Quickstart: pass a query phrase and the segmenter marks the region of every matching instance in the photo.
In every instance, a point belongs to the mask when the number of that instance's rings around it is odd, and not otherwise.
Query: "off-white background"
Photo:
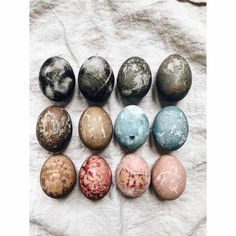
[[[206,120],[206,37],[206,6],[201,7],[174,0],[167,1],[60,1],[32,1],[30,11],[30,160],[30,235],[164,235],[205,235],[206,209]],[[38,115],[45,108],[53,103],[44,97],[38,86],[38,75],[41,64],[49,57],[56,55],[64,57],[73,67],[76,77],[81,65],[89,56],[96,55],[103,56],[110,63],[116,77],[120,66],[124,60],[131,56],[139,56],[144,58],[150,66],[153,76],[153,83],[158,68],[163,59],[172,53],[179,53],[187,59],[192,69],[193,79],[192,87],[188,95],[177,104],[187,115],[190,128],[189,136],[184,146],[173,153],[182,161],[187,173],[187,183],[185,193],[177,201],[162,202],[157,198],[151,189],[139,198],[130,200],[125,198],[117,191],[114,178],[112,188],[105,198],[97,202],[93,202],[85,198],[76,186],[73,191],[66,199],[60,200],[50,199],[42,192],[39,182],[40,167],[50,154],[41,148],[36,139],[35,130]],[[65,107],[71,116],[73,124],[73,133],[71,141],[64,153],[72,159],[78,171],[82,163],[92,152],[81,143],[77,130],[79,117],[88,106],[87,101],[78,93],[77,84],[72,101]],[[148,94],[139,104],[147,114],[151,126],[156,113],[160,110],[161,106],[153,84]],[[124,154],[121,148],[113,139],[109,146],[101,153],[106,159],[110,165],[114,176],[115,170],[121,158]],[[114,124],[118,113],[127,104],[122,102],[115,86],[110,98],[103,107],[110,115]],[[145,158],[151,168],[160,155],[150,139],[140,148],[136,152]]]

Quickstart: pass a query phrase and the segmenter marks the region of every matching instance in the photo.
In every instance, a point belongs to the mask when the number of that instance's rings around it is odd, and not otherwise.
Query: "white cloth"
[[[205,235],[206,209],[206,37],[206,7],[175,0],[151,0],[147,1],[121,0],[86,0],[82,1],[51,0],[45,1],[31,0],[30,7],[30,108],[31,112],[30,131],[30,231],[31,235],[48,236],[52,235],[75,236],[115,236],[119,235],[132,236],[154,235],[165,236]],[[78,189],[78,184],[68,197],[62,200],[51,199],[45,195],[40,186],[39,177],[41,167],[50,154],[41,147],[37,141],[35,130],[38,116],[42,110],[53,103],[44,96],[40,90],[38,83],[39,70],[44,61],[51,56],[61,56],[70,62],[77,77],[80,66],[89,56],[96,55],[104,57],[110,64],[116,77],[120,66],[129,56],[139,56],[145,59],[151,68],[153,79],[153,84],[149,92],[138,105],[147,113],[151,127],[154,117],[161,107],[157,96],[155,84],[155,76],[159,66],[166,57],[173,53],[178,53],[185,57],[189,63],[192,70],[193,82],[189,94],[176,105],[186,113],[189,123],[190,131],[186,143],[179,150],[172,152],[182,161],[187,173],[187,183],[185,191],[181,197],[174,201],[163,202],[156,197],[151,188],[138,199],[128,199],[122,196],[116,188],[115,179],[115,170],[124,153],[114,138],[106,149],[101,153],[106,159],[111,167],[113,175],[113,183],[110,191],[104,199],[96,202],[86,199]],[[78,172],[83,161],[93,152],[84,146],[78,136],[78,123],[81,113],[88,107],[88,103],[78,91],[78,85],[76,80],[76,88],[71,102],[65,107],[72,119],[73,125],[73,133],[71,141],[64,153],[71,158]],[[119,112],[125,105],[120,98],[115,85],[114,89],[104,108],[110,115],[114,124],[116,118]],[[143,146],[136,151],[146,160],[151,168],[160,155],[150,138]]]

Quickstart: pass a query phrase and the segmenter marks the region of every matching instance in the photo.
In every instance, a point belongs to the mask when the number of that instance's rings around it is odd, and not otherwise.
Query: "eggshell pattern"
[[[90,156],[87,160],[85,160],[81,167],[79,174],[79,185],[82,192],[86,197],[93,200],[97,200],[103,198],[108,192],[110,188],[112,181],[112,173],[110,168],[107,162],[101,156],[97,155],[92,155],[94,156]]]
[[[186,117],[183,111],[177,107],[175,106],[167,106],[159,111],[154,120],[152,128],[152,132],[156,145],[162,147],[163,149],[171,151],[180,148],[185,142],[187,138],[188,134],[188,122]]]
[[[78,79],[79,88],[84,97],[85,97],[89,100],[95,102],[101,102],[107,99],[110,95],[113,89],[114,85],[114,75],[112,70],[110,66],[107,61],[103,58],[98,56],[92,56],[85,61],[81,67],[79,72]]]
[[[135,154],[129,154],[125,156],[124,156],[122,160],[120,162],[117,168],[116,173],[116,182],[119,189],[125,196],[130,197],[132,198],[141,196],[148,188],[148,187],[150,183],[150,171],[147,162],[141,157]]]
[[[45,61],[40,70],[39,77],[39,84],[42,91],[45,96],[49,99],[53,101],[64,101],[68,99],[72,96],[74,90],[75,84],[75,76],[72,68],[68,62],[64,59],[60,57],[51,57]]]
[[[63,155],[54,155],[47,159],[45,163],[43,165],[41,169],[40,176],[40,183],[43,190],[49,197],[55,198],[59,198],[65,196],[71,192],[74,187],[76,183],[76,171],[74,165],[71,160],[67,156]]]
[[[192,83],[192,75],[190,67],[186,60],[181,56],[177,54],[174,54],[169,56],[163,61],[158,70],[156,80],[157,89],[164,99],[170,101],[178,101],[185,97],[189,91]]]
[[[41,146],[48,151],[55,152],[62,150],[67,145],[70,140],[72,133],[72,124],[70,116],[64,108],[57,106],[51,106],[49,107],[48,107],[40,114],[37,122],[36,131],[37,138]]]
[[[154,190],[158,197],[164,200],[173,200],[179,197],[183,192],[185,188],[186,182],[186,175],[185,170],[182,164],[175,156],[169,155],[165,155],[156,161],[156,162],[152,170],[152,183]]]
[[[149,122],[147,117],[141,108],[135,105],[130,105],[126,107],[119,113],[115,123],[115,127],[114,129],[116,138],[120,145],[125,148],[129,150],[134,150],[136,149],[145,143],[148,137],[149,133]]]
[[[137,100],[140,99],[146,95],[149,90],[151,85],[152,79],[151,71],[149,66],[144,59],[143,59],[139,57],[131,57],[126,60],[122,65],[119,71],[117,79],[117,83],[118,89],[121,95],[126,98],[133,100]]]
[[[110,117],[106,111],[100,107],[96,106],[92,106],[90,107],[84,111],[80,118],[79,125],[79,134],[82,141],[88,148],[95,149],[101,149],[106,147],[109,143],[112,137],[113,129],[112,121],[111,121]]]

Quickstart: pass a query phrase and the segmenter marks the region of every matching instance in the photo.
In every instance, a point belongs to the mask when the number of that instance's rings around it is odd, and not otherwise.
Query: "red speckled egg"
[[[173,200],[179,197],[183,192],[185,188],[186,182],[186,175],[185,170],[182,164],[175,156],[171,155],[164,155],[158,159],[155,164],[152,170],[152,183],[154,190],[156,194],[160,199],[167,200]]]
[[[82,192],[86,197],[93,200],[97,200],[103,198],[108,192],[110,188],[112,181],[112,173],[110,167],[106,161],[105,160],[105,159],[98,155],[92,155],[86,160],[85,160],[80,169],[79,176],[79,185]]]
[[[135,198],[133,197],[138,197],[142,195],[147,189],[150,183],[150,171],[147,163],[143,158],[138,155],[134,154],[127,154],[129,155],[125,155],[119,164],[116,171],[116,182],[119,189],[125,196]]]

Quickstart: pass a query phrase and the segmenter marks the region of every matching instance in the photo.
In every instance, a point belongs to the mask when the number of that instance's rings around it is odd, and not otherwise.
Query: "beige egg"
[[[112,137],[113,127],[112,122],[109,115],[108,114],[103,108],[96,106],[91,106],[83,112],[80,118],[79,122],[79,126],[78,128],[81,141],[89,148],[94,149],[96,150],[105,148],[109,143],[110,142]]]
[[[53,155],[46,160],[41,169],[40,176],[40,183],[43,190],[49,197],[55,198],[59,198],[65,196],[71,192],[74,187],[76,183],[76,171],[74,165],[70,159],[70,158],[64,155]]]
[[[179,197],[183,192],[185,188],[186,182],[186,173],[184,168],[182,164],[175,156],[171,155],[162,155],[156,162],[152,170],[152,185],[155,192],[158,197],[163,200],[173,200]]]

